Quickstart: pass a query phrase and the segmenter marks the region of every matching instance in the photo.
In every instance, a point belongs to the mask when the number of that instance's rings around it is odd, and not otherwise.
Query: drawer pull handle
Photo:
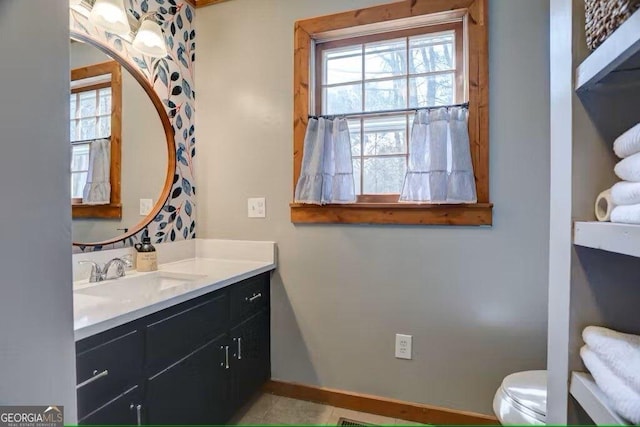
[[[76,389],[79,389],[99,379],[108,375],[108,370],[105,370],[99,373],[96,369],[93,372],[93,377],[86,380],[76,386]]]
[[[130,406],[130,410],[136,409],[137,425],[140,426],[142,425],[142,417],[141,413],[142,405],[140,404],[136,405],[132,403]]]
[[[245,297],[245,301],[252,302],[262,297],[262,294],[260,293],[256,293],[258,294],[255,294],[251,297]]]
[[[229,369],[229,346],[225,346],[225,369]]]
[[[241,338],[240,336],[237,340],[238,346],[238,355],[237,359],[240,360],[242,359],[242,353],[241,342]]]

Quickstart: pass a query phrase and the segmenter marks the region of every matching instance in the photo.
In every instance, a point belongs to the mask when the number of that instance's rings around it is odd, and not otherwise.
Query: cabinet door
[[[228,340],[225,334],[206,344],[162,371],[147,379],[145,390],[145,423],[154,425],[165,424],[200,425],[225,423],[228,412],[228,374],[229,370],[226,355]]]
[[[154,316],[152,322],[146,322],[145,339],[147,354],[151,356],[147,358],[147,368],[149,375],[153,375],[165,369],[180,359],[191,353],[228,330],[229,308],[229,301],[226,292],[217,292],[214,297],[194,304],[183,305],[162,312]]]
[[[79,421],[79,425],[141,425],[142,421],[142,395],[139,386],[135,386],[126,392],[85,417]]]
[[[232,407],[235,411],[250,398],[270,377],[270,319],[268,310],[263,310],[231,330],[232,366],[232,379],[231,383],[232,391]]]

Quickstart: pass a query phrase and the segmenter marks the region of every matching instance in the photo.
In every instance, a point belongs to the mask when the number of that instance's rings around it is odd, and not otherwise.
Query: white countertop
[[[275,269],[275,260],[268,261],[236,260],[198,257],[159,265],[160,275],[167,275],[172,280],[171,275],[189,277],[187,281],[176,286],[158,287],[140,290],[143,286],[135,285],[158,276],[158,272],[146,273],[128,272],[125,278],[89,284],[87,280],[74,282],[74,322],[75,340],[78,341],[191,299],[195,298],[262,273]]]

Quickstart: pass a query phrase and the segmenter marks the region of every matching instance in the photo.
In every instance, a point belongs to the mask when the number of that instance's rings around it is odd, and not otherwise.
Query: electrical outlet
[[[152,211],[153,207],[153,200],[151,199],[140,199],[139,202],[139,211],[141,216],[145,216],[149,214]]]
[[[248,218],[266,218],[266,202],[265,198],[248,198]]]
[[[395,357],[401,359],[412,359],[412,335],[396,334]]]

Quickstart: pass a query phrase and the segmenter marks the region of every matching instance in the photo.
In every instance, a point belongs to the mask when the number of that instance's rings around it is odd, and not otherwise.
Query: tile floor
[[[377,425],[422,425],[414,422],[397,419],[340,408],[263,393],[257,397],[250,403],[232,420],[232,424],[245,425],[269,424],[292,425],[337,425],[338,420],[342,417]]]

